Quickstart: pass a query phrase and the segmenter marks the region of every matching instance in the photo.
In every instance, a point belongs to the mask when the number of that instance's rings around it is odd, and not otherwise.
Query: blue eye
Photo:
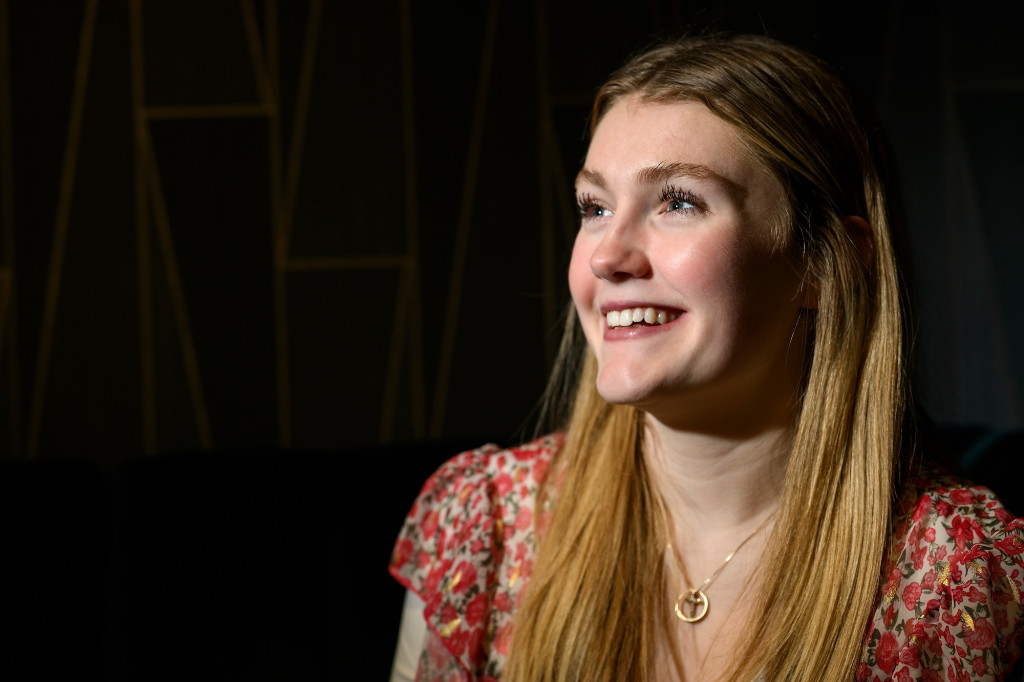
[[[681,190],[672,185],[666,185],[661,194],[660,199],[665,205],[664,212],[698,213],[702,213],[706,210],[703,205],[703,202],[695,195],[690,192]]]

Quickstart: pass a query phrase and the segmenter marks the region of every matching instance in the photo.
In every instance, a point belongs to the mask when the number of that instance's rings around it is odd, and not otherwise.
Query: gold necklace
[[[700,621],[707,615],[709,608],[709,599],[704,591],[718,576],[739,550],[765,527],[773,515],[769,515],[762,523],[729,554],[718,568],[698,587],[685,588],[683,592],[679,594],[674,606],[676,616],[681,620],[687,623],[696,623]],[[684,581],[688,582],[682,562],[674,550],[671,543],[667,543],[667,549],[676,562]]]

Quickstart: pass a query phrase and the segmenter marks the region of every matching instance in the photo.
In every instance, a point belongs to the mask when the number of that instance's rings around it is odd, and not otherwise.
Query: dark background
[[[608,72],[654,36],[712,29],[766,33],[815,51],[847,72],[875,104],[900,161],[913,246],[920,321],[918,397],[942,425],[981,427],[997,434],[1023,425],[1024,197],[1024,59],[1020,55],[1021,15],[1010,3],[894,2],[565,2],[332,2],[89,0],[45,3],[0,0],[0,461],[0,538],[19,598],[0,590],[6,676],[22,680],[55,650],[88,679],[252,679],[385,679],[401,590],[383,595],[388,547],[421,479],[455,444],[523,438],[551,363],[567,293],[564,274],[575,225],[571,183],[584,152],[584,126],[591,96]]]
[[[901,161],[921,296],[922,399],[941,421],[1011,427],[1021,424],[1024,375],[1021,260],[1024,220],[1020,204],[1024,62],[1019,51],[1020,16],[1005,2],[975,13],[952,3],[697,3],[635,2],[612,9],[593,3],[506,3],[137,1],[31,3],[6,0],[3,33],[9,44],[0,67],[4,297],[0,381],[0,451],[9,457],[88,459],[110,467],[143,454],[207,448],[293,447],[332,448],[428,438],[515,438],[528,419],[549,367],[565,297],[564,268],[574,228],[571,181],[584,152],[582,133],[590,96],[607,73],[651,36],[707,27],[769,33],[816,51],[849,73],[876,104]]]

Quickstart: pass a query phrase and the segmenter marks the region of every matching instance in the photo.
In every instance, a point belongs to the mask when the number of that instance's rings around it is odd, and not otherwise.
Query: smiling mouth
[[[642,326],[655,326],[669,323],[677,319],[681,313],[673,311],[661,310],[651,307],[635,307],[606,313],[607,328],[621,328],[635,325]]]

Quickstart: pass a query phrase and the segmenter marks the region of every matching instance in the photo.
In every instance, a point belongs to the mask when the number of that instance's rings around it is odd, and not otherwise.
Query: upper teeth
[[[610,311],[606,314],[607,324],[609,328],[622,327],[627,327],[635,323],[662,324],[673,321],[679,316],[675,313],[671,313],[651,307],[643,308],[637,307],[618,311]]]

